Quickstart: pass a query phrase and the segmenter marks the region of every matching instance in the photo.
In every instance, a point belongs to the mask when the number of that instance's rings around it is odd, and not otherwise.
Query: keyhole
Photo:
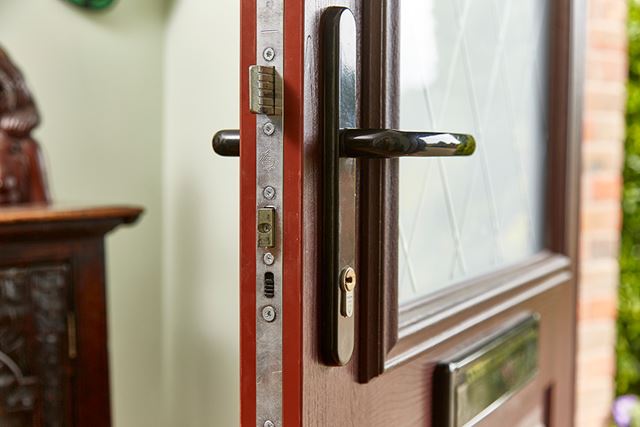
[[[345,292],[352,292],[356,285],[356,275],[354,270],[350,267],[346,267],[342,272],[340,277],[341,287]]]

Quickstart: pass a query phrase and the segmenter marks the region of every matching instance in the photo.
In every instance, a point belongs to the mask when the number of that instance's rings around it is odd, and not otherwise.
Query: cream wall
[[[115,425],[120,427],[173,426],[238,426],[238,168],[238,160],[216,158],[211,152],[210,139],[215,129],[238,127],[239,2],[235,0],[120,0],[113,9],[102,13],[88,13],[57,0],[0,0],[0,41],[24,70],[45,119],[36,134],[42,142],[50,168],[50,176],[55,200],[86,202],[124,202],[144,205],[147,211],[141,222],[134,227],[121,229],[108,239],[109,308],[112,390]]]
[[[161,247],[162,217],[161,202],[162,106],[163,98],[162,73],[164,2],[156,0],[122,0],[110,11],[96,14],[84,12],[59,0],[0,0],[0,43],[6,47],[25,72],[43,116],[43,123],[36,133],[46,154],[53,194],[56,200],[82,202],[124,202],[145,205],[147,212],[141,222],[133,228],[122,228],[108,239],[108,292],[113,406],[116,426],[144,427],[161,425],[161,353],[162,327],[161,304]]]
[[[210,142],[214,130],[238,127],[239,61],[239,0],[176,0],[170,11],[165,38],[165,76],[164,220],[165,326],[165,365],[168,417],[168,426],[216,426],[233,427],[239,425],[238,308],[238,159],[219,158],[212,154]]]

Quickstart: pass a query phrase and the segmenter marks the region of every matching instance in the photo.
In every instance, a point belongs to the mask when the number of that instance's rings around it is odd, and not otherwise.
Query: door
[[[346,1],[242,0],[241,130],[218,133],[213,146],[220,155],[241,155],[241,417],[243,426],[508,426],[569,426],[573,418],[575,326],[575,278],[578,194],[578,105],[581,2],[569,0],[394,0]]]

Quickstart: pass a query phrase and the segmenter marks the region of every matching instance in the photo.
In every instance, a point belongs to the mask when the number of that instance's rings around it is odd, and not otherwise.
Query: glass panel
[[[400,224],[399,263],[400,303],[406,302],[474,276],[506,266],[538,252],[543,246],[544,163],[547,137],[546,105],[547,101],[548,0],[401,0],[400,89],[400,128],[406,130],[445,131],[474,134],[479,147],[473,156],[464,158],[415,158],[400,160]]]

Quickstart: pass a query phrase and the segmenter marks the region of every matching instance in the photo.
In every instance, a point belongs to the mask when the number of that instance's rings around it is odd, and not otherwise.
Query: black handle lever
[[[414,156],[419,157],[466,156],[473,154],[477,145],[472,135],[445,133],[417,132],[407,132],[395,130],[369,129],[341,129],[340,134],[340,157],[349,158],[390,158]]]
[[[389,158],[413,156],[419,157],[467,156],[474,153],[476,146],[476,142],[473,136],[462,134],[422,132],[406,132],[395,130],[371,129],[341,129],[340,134],[340,157],[347,158]],[[215,134],[212,144],[214,151],[219,155],[229,157],[239,156],[240,135],[238,130],[222,130]]]
[[[221,156],[230,157],[239,157],[240,135],[240,130],[221,130],[214,135],[212,142],[212,147],[215,153]]]

